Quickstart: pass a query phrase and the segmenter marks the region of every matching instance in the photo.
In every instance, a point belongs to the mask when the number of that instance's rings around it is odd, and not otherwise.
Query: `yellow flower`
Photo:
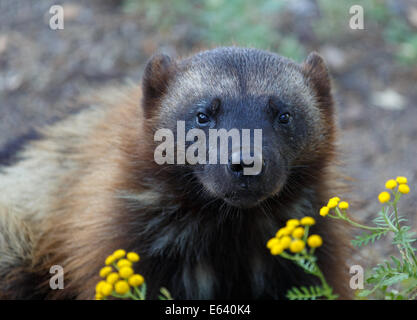
[[[409,186],[406,184],[400,184],[398,188],[398,191],[403,194],[408,194],[410,190]]]
[[[134,287],[142,285],[144,283],[144,279],[142,275],[138,274],[135,274],[130,277],[129,277],[128,281],[129,285],[130,285]]]
[[[117,262],[117,266],[120,268],[125,267],[130,267],[132,266],[132,262],[128,261],[130,260],[124,259],[122,259]]]
[[[125,256],[126,253],[125,250],[121,249],[117,250],[113,253],[113,256],[116,258],[114,259],[119,259]]]
[[[286,224],[287,227],[297,227],[300,223],[298,219],[289,219]]]
[[[109,283],[105,282],[101,287],[101,289],[99,293],[101,293],[104,297],[108,296],[112,293],[113,289],[113,285]]]
[[[95,298],[95,300],[103,300],[103,295],[100,293],[96,293]]]
[[[330,209],[332,209],[336,207],[338,203],[338,201],[334,198],[333,198],[329,200],[327,206]]]
[[[315,234],[310,236],[309,236],[307,240],[308,245],[312,248],[320,247],[322,245],[323,241],[321,237],[321,236]]]
[[[292,241],[289,248],[291,252],[296,253],[298,253],[302,251],[305,247],[305,242],[302,240],[299,239]]]
[[[109,266],[106,266],[102,268],[99,273],[100,277],[105,278],[112,270],[113,269]]]
[[[117,258],[113,255],[111,255],[107,257],[105,261],[106,266],[107,265],[111,265],[116,259]]]
[[[282,245],[284,249],[290,248],[289,247],[289,246],[291,242],[291,238],[288,236],[284,236],[280,239],[279,244]]]
[[[302,238],[304,234],[304,228],[302,227],[298,227],[292,232],[292,236],[295,238]]]
[[[329,200],[336,201],[338,203],[340,200],[340,198],[338,197],[333,197]]]
[[[315,224],[315,219],[309,216],[307,216],[301,219],[301,225],[307,226],[311,226]]]
[[[130,252],[128,253],[127,254],[127,259],[132,262],[138,262],[140,260],[140,256],[136,253],[134,252]]]
[[[275,245],[279,243],[279,240],[276,238],[271,238],[267,243],[267,248],[270,249]]]
[[[280,228],[276,233],[275,237],[279,239],[279,238],[283,236],[285,232],[285,228]]]
[[[320,215],[324,217],[327,215],[328,215],[329,211],[329,207],[325,206],[321,208],[320,211]]]
[[[279,243],[275,245],[271,248],[271,254],[273,255],[277,255],[281,254],[284,250],[283,244]]]
[[[290,235],[294,228],[293,226],[289,226],[282,228],[276,233],[276,237],[279,238],[281,238],[283,236]]]
[[[349,206],[348,202],[344,201],[343,201],[339,203],[339,208],[342,209],[348,209],[349,207]]]
[[[98,282],[96,286],[96,293],[100,293],[101,291],[102,286],[107,282],[103,280],[102,280]]]
[[[389,201],[390,199],[390,194],[388,192],[384,191],[379,194],[378,198],[381,203],[385,203]]]
[[[293,231],[295,228],[296,227],[292,224],[290,225],[285,227],[286,231],[287,234],[284,235],[290,235]]]
[[[123,295],[127,293],[130,289],[128,282],[124,280],[121,280],[117,282],[116,281],[115,288],[116,293]]]
[[[133,269],[130,267],[125,266],[127,267],[122,267],[119,271],[119,275],[123,278],[127,279],[128,278],[134,273]]]
[[[391,190],[395,188],[397,186],[397,182],[393,179],[389,179],[391,180],[386,181],[385,186],[386,188]]]
[[[114,284],[119,278],[119,274],[115,272],[110,273],[108,276],[107,275],[106,281],[111,284]]]
[[[407,182],[408,182],[406,177],[402,176],[398,176],[396,179],[396,181],[400,184],[407,184]]]

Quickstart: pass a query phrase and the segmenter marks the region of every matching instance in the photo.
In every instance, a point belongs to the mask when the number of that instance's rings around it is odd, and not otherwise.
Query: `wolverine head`
[[[277,54],[255,49],[230,47],[204,51],[184,60],[175,60],[163,54],[158,54],[151,58],[146,67],[143,80],[143,96],[142,105],[145,117],[154,123],[155,161],[162,166],[173,166],[179,180],[184,178],[184,188],[191,184],[197,196],[202,196],[208,199],[220,199],[233,206],[241,208],[253,207],[270,198],[278,197],[289,185],[302,187],[311,177],[310,170],[317,174],[326,161],[322,154],[332,152],[333,134],[333,107],[330,82],[326,66],[318,54],[312,52],[301,65]]]

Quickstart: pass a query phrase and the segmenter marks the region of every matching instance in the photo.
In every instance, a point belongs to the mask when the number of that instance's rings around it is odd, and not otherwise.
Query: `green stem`
[[[301,255],[296,254],[298,255],[292,256],[290,255],[285,252],[281,253],[281,256],[287,259],[294,261],[298,261],[302,259],[310,261],[314,266],[314,270],[312,273],[310,270],[304,269],[307,272],[319,278],[322,286],[324,290],[324,296],[329,300],[334,300],[339,296],[332,294],[332,289],[328,284],[315,259],[310,253],[309,255],[305,249],[304,249]]]
[[[317,264],[314,262],[317,274],[317,276],[320,280],[324,289],[325,289],[326,296],[328,300],[334,300],[338,297],[337,296],[332,293],[332,289],[328,284],[323,274]]]
[[[337,214],[337,216],[336,216],[329,215],[329,217],[336,219],[340,219],[346,221],[352,225],[356,227],[372,231],[379,231],[384,230],[384,228],[372,227],[360,224],[350,219],[349,217],[342,215],[338,207],[337,209],[336,207],[335,211]]]
[[[145,298],[141,291],[140,291],[138,287],[135,286],[134,289],[135,292],[138,296],[140,301],[141,300],[145,300]]]
[[[394,194],[394,200],[392,204],[392,205],[394,209],[396,220],[397,225],[397,229],[400,230],[400,226],[399,222],[398,213],[397,204],[401,196],[401,193],[395,191]]]

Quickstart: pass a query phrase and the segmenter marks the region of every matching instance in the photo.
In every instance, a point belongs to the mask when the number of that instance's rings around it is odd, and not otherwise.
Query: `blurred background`
[[[53,122],[62,117],[71,102],[82,92],[109,85],[140,81],[145,62],[157,49],[182,56],[206,48],[224,45],[250,46],[274,51],[300,62],[313,50],[318,51],[326,60],[333,78],[340,134],[341,170],[350,177],[351,191],[342,196],[351,202],[351,214],[357,219],[368,222],[374,217],[379,207],[377,196],[383,189],[386,180],[401,174],[408,177],[411,191],[400,203],[401,211],[417,231],[417,0],[305,0],[291,1],[269,0],[254,1],[244,0],[92,0],[56,1],[0,0],[0,150],[13,139],[31,132],[32,128]],[[384,242],[363,248],[362,266],[373,264],[381,257],[388,255],[389,239]],[[357,3],[364,8],[364,30],[349,29],[349,8]],[[50,9],[55,3],[64,7],[64,30],[49,29]],[[352,258],[356,263],[361,259],[359,255]]]

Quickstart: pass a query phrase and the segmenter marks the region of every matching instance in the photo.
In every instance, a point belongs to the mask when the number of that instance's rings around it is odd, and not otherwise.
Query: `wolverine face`
[[[241,208],[246,208],[259,205],[263,200],[280,195],[295,168],[312,164],[317,153],[317,149],[326,134],[326,122],[322,119],[327,115],[321,109],[305,67],[274,54],[253,49],[221,48],[204,52],[174,65],[168,61],[158,65],[171,65],[171,77],[165,82],[167,86],[159,100],[159,113],[156,117],[159,129],[168,129],[173,135],[167,134],[163,139],[160,134],[157,140],[165,142],[157,148],[165,152],[162,161],[179,168],[178,177],[185,175],[194,180],[200,187],[197,192],[203,192],[207,198],[221,199],[230,205]]]

